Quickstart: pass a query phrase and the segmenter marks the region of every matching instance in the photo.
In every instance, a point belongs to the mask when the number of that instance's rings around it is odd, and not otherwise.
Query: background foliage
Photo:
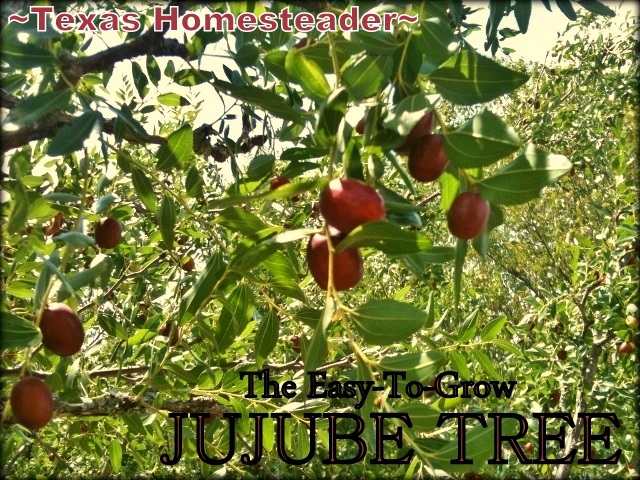
[[[88,44],[99,40],[82,33],[35,32],[33,24],[4,26],[2,36],[2,105],[6,128],[3,132],[2,276],[2,366],[4,401],[15,378],[27,372],[44,377],[56,396],[56,419],[36,433],[13,424],[7,406],[3,413],[1,462],[7,475],[184,475],[405,477],[474,471],[494,477],[631,475],[637,467],[636,354],[618,355],[621,341],[637,341],[637,332],[624,323],[637,297],[637,18],[630,18],[615,35],[607,32],[609,12],[597,2],[558,2],[553,7],[575,21],[554,46],[549,65],[497,62],[469,47],[464,37],[479,26],[466,22],[473,8],[457,2],[387,6],[420,14],[418,26],[399,26],[394,33],[308,36],[283,32],[227,35],[201,32],[180,41],[147,30],[121,35],[121,43],[135,48],[85,56]],[[309,453],[306,412],[347,411],[366,417],[371,410],[410,412],[414,425],[403,438],[417,453],[410,466],[325,466],[320,455],[305,467],[286,466],[275,454],[273,425],[265,422],[265,457],[257,467],[243,466],[236,457],[222,468],[205,465],[196,456],[192,429],[186,428],[183,460],[172,469],[159,463],[160,452],[173,452],[169,411],[201,411],[204,404],[215,419],[206,426],[206,448],[212,458],[226,455],[229,435],[220,415],[224,410],[242,412],[237,437],[253,444],[247,412],[293,412],[284,436],[288,452],[298,459]],[[506,466],[487,465],[492,430],[473,429],[468,451],[473,467],[449,464],[457,450],[455,432],[435,426],[439,413],[452,410],[530,414],[541,411],[615,412],[623,426],[612,430],[612,446],[624,450],[619,465],[558,467],[520,465],[512,454]],[[458,370],[462,379],[505,379],[519,382],[512,399],[444,399],[427,395],[418,400],[372,397],[357,411],[349,400],[249,399],[237,372],[268,367],[279,382],[292,379],[302,386],[305,370],[324,369],[330,379],[380,379],[380,370],[403,370],[426,384],[444,369]],[[358,286],[344,293],[319,291],[308,272],[304,256],[308,235],[324,226],[313,206],[327,180],[338,175],[366,179],[385,196],[388,221],[357,228],[345,241],[362,249],[366,275]],[[420,117],[434,106],[452,165],[436,184],[417,184],[405,171],[406,160],[393,152]],[[63,359],[42,348],[36,319],[49,301],[64,301],[79,311],[87,333],[83,351]],[[472,242],[456,241],[447,231],[445,214],[457,192],[475,186],[493,205],[489,230]],[[486,48],[496,54],[501,38],[527,32],[529,2],[491,2]],[[92,224],[106,214],[122,221],[125,239],[113,250],[102,251],[92,243]],[[136,11],[151,19],[150,3],[96,2],[96,11]],[[236,2],[205,7],[215,11],[280,10],[286,5]],[[157,331],[169,320],[181,331],[181,341],[174,347]],[[367,111],[365,135],[356,134],[344,114]],[[213,97],[224,106],[211,123],[197,123]],[[293,183],[271,192],[268,181],[276,175],[286,175]],[[515,15],[521,32],[498,28],[501,18]],[[59,11],[83,11],[86,6],[56,1]],[[197,269],[187,274],[180,268],[186,257],[195,258]],[[318,427],[318,451],[327,451],[326,430]],[[597,447],[595,455],[606,458],[613,452]],[[346,442],[340,456],[348,458],[351,446]],[[400,311],[405,331],[393,322]],[[580,434],[567,442],[580,449]],[[537,441],[534,427],[524,441]]]

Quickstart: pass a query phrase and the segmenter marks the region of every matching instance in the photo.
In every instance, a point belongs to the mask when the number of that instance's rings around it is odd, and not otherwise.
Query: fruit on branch
[[[637,330],[639,325],[638,320],[634,315],[627,315],[626,320],[626,322],[627,326],[633,330]]]
[[[195,262],[193,258],[189,256],[184,258],[183,258],[181,262],[181,268],[186,272],[190,272],[194,270],[195,268]]]
[[[60,356],[69,356],[75,354],[80,351],[84,340],[84,329],[82,323],[76,314],[69,306],[59,303],[51,303],[46,308],[43,313],[39,326],[42,333],[42,342],[47,349]]]
[[[622,355],[628,354],[632,352],[634,349],[634,344],[628,341],[624,341],[618,348],[618,353]]]
[[[287,177],[283,176],[275,176],[270,182],[270,190],[274,190],[284,185],[291,183],[289,179]],[[291,197],[291,202],[295,202],[299,201],[300,197],[299,195],[294,195],[296,196]]]
[[[120,242],[122,234],[122,229],[118,220],[110,217],[105,217],[95,224],[94,238],[96,243],[100,248],[107,249],[115,248]]]
[[[447,214],[448,228],[453,235],[460,239],[471,239],[476,237],[486,228],[490,214],[490,204],[476,192],[467,191],[462,193],[455,198]]]
[[[20,380],[12,387],[10,398],[10,403],[15,421],[29,429],[38,429],[46,425],[52,419],[54,408],[54,404],[52,394],[48,386],[41,379],[34,377],[28,377]]]
[[[550,402],[552,407],[554,407],[558,405],[559,404],[561,395],[559,390],[553,390],[550,395]]]
[[[172,347],[178,344],[180,340],[180,334],[179,327],[172,322],[168,322],[163,325],[159,331],[159,335],[169,337],[168,345]]]
[[[534,452],[534,444],[531,442],[529,442],[525,444],[523,449],[525,453],[529,454]]]
[[[359,180],[348,178],[344,179],[334,179],[322,191],[320,197],[320,211],[328,224],[346,234],[363,223],[385,219],[385,207],[383,199],[374,188]]]
[[[421,182],[431,182],[436,180],[447,168],[449,161],[444,151],[443,144],[443,136],[434,134],[428,134],[417,141],[410,152],[408,162],[408,169],[412,177]]]
[[[567,359],[568,354],[566,350],[562,350],[557,352],[557,356],[558,360],[563,361]]]
[[[409,155],[414,145],[423,137],[431,133],[433,129],[434,119],[434,115],[433,111],[430,111],[424,115],[412,129],[406,138],[405,143],[395,149],[396,153],[403,155]]]
[[[333,274],[334,288],[338,291],[346,290],[358,284],[363,275],[363,260],[360,251],[356,248],[348,248],[343,251],[334,253],[333,258]],[[307,248],[307,261],[311,274],[318,285],[324,290],[328,288],[329,270],[329,251],[327,237],[321,234],[314,234],[309,241]],[[332,236],[331,241],[335,249],[341,240],[341,236]]]
[[[361,135],[364,134],[365,127],[366,121],[364,116],[363,118],[359,120],[359,121],[356,125],[355,129],[357,133]]]

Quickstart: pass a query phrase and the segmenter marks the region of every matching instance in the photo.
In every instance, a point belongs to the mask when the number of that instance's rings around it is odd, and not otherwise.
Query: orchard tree
[[[417,22],[394,22],[392,32],[241,31],[154,31],[154,19],[177,4],[180,19],[227,13],[339,15],[352,10],[349,2],[217,3],[174,2],[156,10],[151,2],[54,2],[53,9],[78,23],[66,33],[52,13],[41,30],[35,13],[24,23],[6,22],[10,14],[28,15],[28,4],[3,12],[2,51],[3,166],[2,241],[2,462],[4,475],[158,476],[309,477],[517,476],[622,475],[638,469],[638,416],[634,408],[635,361],[638,341],[637,258],[637,18],[629,18],[617,34],[607,34],[614,12],[599,2],[543,2],[547,8],[574,21],[552,50],[553,66],[496,60],[488,55],[511,53],[499,41],[527,32],[532,2],[488,2],[485,52],[478,52],[465,39],[481,26],[469,22],[480,4],[454,1],[390,5],[362,4],[359,13],[417,15]],[[516,413],[530,419],[538,412],[566,412],[573,424],[564,443],[543,441],[547,458],[562,458],[577,448],[577,459],[620,457],[613,464],[523,465],[518,450],[532,460],[542,453],[537,423],[531,419],[528,433],[504,421],[504,434],[518,437],[494,451],[494,424],[488,413]],[[509,398],[486,394],[488,387],[446,397],[464,381],[517,381]],[[172,466],[177,421],[174,412],[210,414],[183,420],[183,458]],[[483,414],[487,427],[470,417],[466,433],[440,415]],[[596,420],[585,428],[584,412],[615,413],[621,425]],[[599,434],[610,428],[610,444],[598,440],[585,448],[584,428]],[[108,18],[121,19],[120,32],[90,32]],[[356,379],[371,390],[351,395],[336,388]],[[454,463],[462,432],[471,464]],[[430,387],[447,370],[443,391],[415,391],[416,384]],[[256,450],[257,425],[261,425],[263,456],[251,462]],[[501,23],[513,15],[518,31]],[[202,443],[196,443],[195,425],[203,428]],[[376,463],[378,456],[407,462]],[[550,433],[568,425],[550,422]],[[203,451],[219,465],[201,461]]]

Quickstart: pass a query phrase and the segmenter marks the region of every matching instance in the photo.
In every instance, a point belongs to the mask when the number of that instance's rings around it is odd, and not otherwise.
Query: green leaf
[[[556,0],[556,3],[562,12],[569,20],[573,21],[577,21],[577,15],[572,5],[571,4],[571,0]]]
[[[34,294],[34,285],[33,281],[21,280],[12,280],[5,288],[5,292],[6,294],[17,298],[26,299],[32,298]]]
[[[246,68],[251,66],[255,64],[259,57],[259,49],[253,44],[243,44],[238,50],[234,56],[234,58],[238,66]]]
[[[460,353],[454,350],[448,350],[447,354],[454,368],[460,375],[461,379],[471,379],[472,375],[470,370],[467,364],[467,359]]]
[[[423,54],[423,64],[421,69],[421,73],[427,74],[431,73],[435,70],[454,53],[458,46],[457,39],[449,23],[442,18],[436,17],[431,17],[424,20],[420,25],[420,34],[418,37],[418,42]]]
[[[305,120],[302,113],[292,107],[281,97],[274,92],[251,86],[239,86],[226,82],[217,80],[213,82],[215,87],[223,91],[229,95],[245,102],[262,108],[274,116],[297,123],[301,123]]]
[[[87,269],[81,271],[72,276],[69,275],[67,280],[70,286],[76,291],[86,286],[90,285],[98,279],[107,275],[109,275],[113,267],[113,262],[110,257],[105,256],[102,260],[95,265]],[[61,302],[68,298],[71,294],[66,290],[59,290],[57,296],[57,300]]]
[[[183,299],[180,305],[178,320],[181,325],[185,323],[196,315],[198,311],[205,303],[216,289],[218,283],[222,277],[225,271],[226,265],[222,254],[216,251],[209,259],[205,267],[198,277],[194,284]]]
[[[9,123],[14,123],[19,126],[27,125],[35,122],[48,113],[57,110],[63,109],[68,106],[71,100],[72,91],[67,90],[61,90],[53,92],[49,92],[34,96],[30,96],[22,100],[18,103],[10,110],[6,120]]]
[[[161,104],[172,107],[177,107],[190,105],[190,102],[184,97],[176,93],[171,92],[163,94],[157,96],[157,101]]]
[[[7,225],[7,231],[12,234],[22,231],[26,223],[28,218],[30,202],[29,201],[26,190],[22,182],[18,180],[16,186],[13,190],[12,198]]]
[[[285,67],[285,63],[287,55],[287,52],[282,50],[275,50],[270,52],[265,55],[263,61],[266,69],[276,77],[281,80],[285,82],[289,82],[290,80]]]
[[[459,305],[462,282],[462,275],[464,262],[468,248],[468,240],[457,239],[456,244],[456,251],[454,267],[454,303],[457,310]]]
[[[413,425],[413,431],[428,432],[432,432],[436,430],[436,426],[440,416],[441,411],[433,407],[417,401],[407,403],[401,407],[402,413],[408,414]]]
[[[304,365],[306,371],[314,371],[321,365],[327,353],[327,330],[332,320],[335,309],[335,303],[333,297],[327,297],[324,311],[320,320],[315,328],[312,339],[305,353]],[[308,381],[308,376],[305,376],[305,386]]]
[[[81,249],[94,244],[94,239],[91,237],[80,232],[70,231],[72,232],[65,232],[55,236],[53,240],[56,242],[61,242],[65,244],[76,248]]]
[[[149,341],[157,336],[157,330],[140,329],[136,333],[127,339],[127,345],[130,346],[140,345]]]
[[[476,168],[490,165],[502,158],[507,156],[516,151],[521,146],[521,141],[514,129],[502,121],[502,119],[485,108],[454,131],[444,135],[444,147],[446,155],[453,164],[461,168]]]
[[[52,156],[64,155],[80,150],[83,146],[85,141],[91,133],[95,124],[102,116],[98,111],[90,111],[75,119],[71,125],[64,125],[51,141],[48,146],[47,155]]]
[[[323,157],[329,153],[329,148],[307,148],[293,147],[282,152],[280,156],[280,160],[294,161],[310,159]]]
[[[137,91],[141,99],[144,99],[149,81],[140,66],[136,61],[131,62],[132,72],[133,81]]]
[[[520,32],[524,34],[527,32],[532,9],[532,4],[531,0],[516,0],[515,3],[514,13]]]
[[[274,165],[276,160],[274,155],[270,154],[261,154],[253,157],[250,162],[247,171],[247,177],[252,180],[258,180],[263,178],[270,174],[273,170]]]
[[[361,44],[362,48],[368,53],[374,55],[392,55],[401,46],[401,42],[390,32],[378,31],[371,32],[363,31],[359,31],[351,33],[351,38],[357,43]]]
[[[522,352],[514,345],[510,342],[506,340],[498,339],[497,339],[493,341],[493,344],[504,350],[517,356],[522,356]]]
[[[45,67],[54,64],[56,59],[52,53],[32,44],[26,44],[13,39],[12,41],[4,41],[0,42],[2,54],[2,60],[12,67],[20,69],[29,69],[39,67]]]
[[[255,347],[256,363],[259,369],[262,365],[262,364],[267,358],[277,343],[279,336],[280,321],[276,313],[273,309],[270,309],[266,317],[262,319],[255,335],[254,345]]]
[[[348,99],[348,95],[345,89],[340,88],[329,95],[321,105],[319,110],[318,119],[314,135],[317,140],[318,145],[326,146],[330,146],[338,132],[341,123],[346,113]]]
[[[484,179],[477,184],[478,192],[491,203],[499,205],[513,205],[527,202],[539,196],[541,189],[554,183],[563,175],[571,170],[572,164],[565,156],[561,155],[550,154],[530,143],[523,153],[507,166],[488,178]]]
[[[399,383],[407,383],[411,381],[416,381],[420,382],[429,381],[446,365],[446,357],[442,352],[435,350],[425,352],[398,354],[399,355],[384,356],[379,363],[380,370],[385,371],[406,372],[406,378],[403,380],[399,380]]]
[[[509,69],[490,59],[479,54],[473,49],[465,48],[455,54],[445,62],[434,72],[429,77],[436,87],[436,91],[446,99],[456,104],[465,105],[487,102],[516,89],[528,81],[528,75],[514,70]]]
[[[428,318],[426,312],[417,308],[410,304],[393,300],[371,300],[355,308],[351,315],[361,336],[365,342],[377,345],[388,345],[404,340],[424,326]]]
[[[188,87],[194,86],[203,83],[208,82],[215,78],[215,75],[211,72],[200,70],[186,69],[178,71],[173,74],[173,79],[178,85]]]
[[[170,250],[173,250],[176,221],[176,210],[174,201],[169,195],[164,194],[160,208],[158,212],[158,220],[161,234],[165,247]]]
[[[230,206],[221,211],[215,219],[215,223],[223,226],[234,231],[240,232],[244,235],[252,235],[266,228],[268,226],[263,221],[253,214],[238,207]]]
[[[151,182],[143,171],[135,167],[132,167],[132,179],[134,188],[138,196],[145,206],[153,213],[157,213],[156,197],[153,190],[153,186]]]
[[[479,310],[476,309],[468,316],[458,330],[458,341],[462,343],[471,340],[475,336],[477,329],[477,322]]]
[[[237,335],[243,331],[247,324],[253,312],[253,294],[249,286],[244,283],[240,283],[230,294],[222,309],[218,322],[218,327],[215,332],[215,337],[219,351],[223,351],[232,345]]]
[[[352,63],[348,63],[342,70],[341,78],[349,93],[355,100],[361,100],[372,96],[381,90],[388,81],[391,75],[393,66],[393,60],[388,56],[376,56],[369,55],[364,56]]]
[[[433,110],[439,101],[439,95],[432,95],[418,94],[407,97],[390,109],[383,123],[385,127],[396,132],[401,136],[406,137],[427,112]]]
[[[168,172],[177,167],[181,169],[185,166],[193,153],[193,132],[190,124],[185,124],[172,133],[168,138],[166,144],[161,145],[158,151],[158,169]]]
[[[121,467],[122,461],[122,449],[121,445],[119,441],[114,439],[109,444],[109,459],[111,466],[113,469],[114,473],[118,473]]]
[[[0,312],[0,349],[17,348],[23,348],[32,347],[40,343],[42,337],[40,330],[36,327],[34,323],[12,314],[8,312]]]
[[[400,228],[386,221],[375,221],[366,223],[351,231],[349,235],[340,242],[336,251],[342,251],[347,248],[364,247],[372,247],[378,249],[387,254],[405,254],[428,250],[431,246],[431,241],[425,236],[417,232],[403,230]]]
[[[279,293],[304,302],[307,300],[299,284],[298,275],[287,256],[280,252],[276,252],[263,261],[263,265],[273,277],[274,281],[269,284],[269,287]]]
[[[610,17],[614,17],[616,15],[615,11],[606,5],[599,1],[595,0],[578,0],[577,3],[581,6],[587,10],[596,14]]]
[[[491,321],[484,327],[480,335],[482,341],[488,342],[494,340],[499,334],[507,321],[507,317],[503,315]]]
[[[204,183],[203,179],[195,165],[193,165],[189,170],[185,182],[185,188],[189,197],[194,198],[201,197],[203,194],[203,187]]]
[[[272,191],[250,196],[234,196],[211,201],[209,203],[209,208],[221,208],[233,205],[247,204],[257,200],[271,200],[291,197],[296,194],[303,193],[307,191],[323,188],[327,182],[327,178],[320,178],[314,180],[297,182],[284,185]]]
[[[294,48],[288,51],[285,61],[285,68],[290,78],[300,84],[305,94],[312,99],[318,101],[323,101],[332,90],[321,68],[315,62],[304,55],[303,51]]]
[[[440,177],[438,181],[440,185],[441,194],[440,203],[440,207],[443,212],[447,212],[458,193],[460,181],[456,177],[448,172],[444,172]]]
[[[493,363],[485,353],[478,349],[474,349],[470,352],[475,358],[478,362],[483,370],[488,376],[491,379],[497,379],[501,378],[500,376],[493,366]]]
[[[148,76],[152,83],[157,87],[159,82],[161,78],[161,72],[158,63],[153,55],[146,55],[146,67]]]

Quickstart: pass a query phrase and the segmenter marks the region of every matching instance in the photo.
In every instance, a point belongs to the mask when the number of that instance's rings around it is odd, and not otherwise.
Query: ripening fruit
[[[448,165],[449,161],[444,151],[443,144],[443,136],[434,134],[428,134],[417,141],[411,150],[408,161],[408,169],[412,177],[421,182],[432,182],[439,178],[446,169]]]
[[[454,200],[447,214],[448,228],[453,235],[460,239],[471,239],[477,237],[486,227],[490,214],[490,204],[476,192],[467,191],[457,196]]]
[[[181,264],[181,268],[186,272],[190,272],[194,270],[195,268],[195,262],[193,258],[191,257],[187,257],[182,259]]]
[[[626,320],[626,322],[627,326],[633,330],[637,330],[639,325],[638,320],[634,315],[627,315]]]
[[[274,190],[279,187],[290,183],[290,181],[287,177],[283,176],[275,176],[270,182],[270,190]]]
[[[361,135],[364,134],[365,127],[366,121],[364,116],[356,125],[355,129],[357,133]]]
[[[552,407],[554,407],[558,405],[559,404],[561,395],[559,390],[553,390],[550,395],[550,402]]]
[[[434,117],[433,110],[424,115],[412,129],[408,135],[403,145],[395,149],[396,153],[403,155],[409,155],[414,145],[423,137],[431,133],[433,129]]]
[[[568,355],[568,354],[566,350],[562,350],[557,352],[557,356],[558,360],[563,361],[567,359]]]
[[[344,179],[334,179],[322,190],[320,197],[320,211],[327,223],[342,232],[347,233],[363,223],[385,219],[385,209],[384,200],[374,188],[359,180],[348,178]]]
[[[180,334],[179,327],[175,325],[172,331],[172,322],[168,322],[163,325],[159,331],[159,334],[162,336],[170,337],[168,344],[172,347],[178,344],[180,340]]]
[[[46,308],[43,313],[39,326],[42,333],[42,342],[47,349],[60,356],[69,356],[75,354],[80,351],[84,340],[84,329],[82,323],[76,314],[69,306],[59,303],[51,303]]]
[[[359,250],[355,248],[348,248],[343,251],[334,253],[333,260],[333,274],[334,286],[337,291],[346,290],[356,285],[361,279],[363,275],[363,260]],[[328,288],[329,268],[329,250],[326,235],[314,234],[311,238],[307,247],[307,261],[311,274],[318,285],[324,290]],[[341,239],[339,236],[332,236],[331,240],[335,249]]]
[[[634,349],[634,344],[628,341],[624,341],[618,348],[618,353],[621,354],[627,354],[631,353]]]
[[[118,220],[110,217],[103,217],[95,226],[94,236],[96,244],[101,248],[108,249],[115,248],[121,240],[122,232],[121,226]]]
[[[531,442],[529,442],[525,444],[523,449],[525,453],[529,454],[534,452],[534,444]]]
[[[29,429],[38,429],[46,425],[51,419],[53,415],[54,407],[53,397],[49,388],[41,379],[34,377],[28,377],[20,380],[12,387],[10,398],[10,402],[14,418],[20,424]]]

